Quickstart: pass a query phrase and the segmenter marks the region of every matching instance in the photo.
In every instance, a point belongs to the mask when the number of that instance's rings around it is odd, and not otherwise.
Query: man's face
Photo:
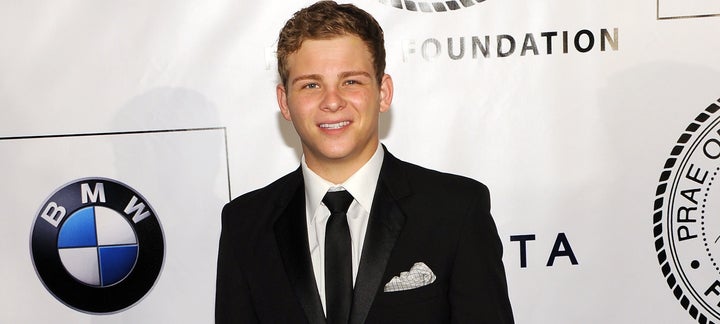
[[[278,85],[277,90],[278,103],[283,117],[292,122],[301,140],[306,161],[310,167],[323,165],[328,166],[339,163],[361,166],[372,156],[378,146],[378,123],[379,113],[389,110],[392,99],[393,85],[389,75],[384,75],[381,84],[377,82],[370,52],[359,37],[351,35],[347,35],[325,40],[305,40],[299,50],[287,57],[288,75],[287,86]]]

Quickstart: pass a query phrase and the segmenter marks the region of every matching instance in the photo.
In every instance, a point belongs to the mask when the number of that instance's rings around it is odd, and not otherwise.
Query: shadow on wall
[[[157,186],[169,186],[182,183],[193,183],[197,188],[188,191],[212,188],[214,179],[208,178],[207,174],[214,174],[223,166],[218,164],[220,160],[218,156],[208,156],[204,136],[197,136],[197,131],[182,131],[200,128],[219,126],[217,107],[199,92],[183,88],[163,87],[150,90],[131,99],[119,109],[113,121],[112,129],[120,131],[136,131],[181,130],[170,133],[142,133],[133,135],[113,147],[117,172],[120,177],[125,174],[140,175],[146,178],[154,178]],[[205,167],[211,166],[214,170],[188,170],[182,174],[173,174],[166,171],[179,164],[194,165]],[[141,159],[144,168],[137,168]]]
[[[118,110],[112,126],[116,129],[124,131],[172,129],[181,129],[211,127],[219,126],[217,107],[201,93],[190,89],[174,87],[161,87],[150,90],[131,99]]]

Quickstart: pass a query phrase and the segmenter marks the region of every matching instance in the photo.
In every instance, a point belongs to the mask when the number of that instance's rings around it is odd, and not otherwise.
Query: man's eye
[[[301,88],[314,89],[319,88],[319,85],[316,83],[310,83],[303,85],[303,87]]]
[[[346,79],[345,84],[348,85],[360,84],[361,83],[356,80],[347,80]]]

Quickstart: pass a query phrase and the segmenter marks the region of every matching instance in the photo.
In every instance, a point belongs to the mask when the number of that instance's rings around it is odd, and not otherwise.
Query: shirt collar
[[[384,151],[379,144],[377,150],[370,159],[348,179],[344,183],[338,184],[334,184],[324,179],[318,175],[307,166],[304,155],[301,162],[301,167],[304,179],[306,202],[306,208],[308,221],[312,221],[317,210],[321,203],[326,192],[332,188],[343,188],[349,192],[364,210],[368,213],[370,211],[384,157]]]

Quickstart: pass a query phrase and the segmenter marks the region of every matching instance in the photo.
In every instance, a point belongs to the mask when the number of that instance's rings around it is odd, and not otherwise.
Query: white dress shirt
[[[383,148],[379,145],[371,159],[342,184],[334,184],[324,179],[308,168],[303,155],[301,166],[304,177],[308,238],[310,253],[317,286],[324,312],[326,312],[324,264],[325,252],[325,231],[330,212],[322,201],[327,191],[347,190],[354,198],[347,213],[347,219],[351,237],[353,286],[357,275],[366,229],[384,155]]]

